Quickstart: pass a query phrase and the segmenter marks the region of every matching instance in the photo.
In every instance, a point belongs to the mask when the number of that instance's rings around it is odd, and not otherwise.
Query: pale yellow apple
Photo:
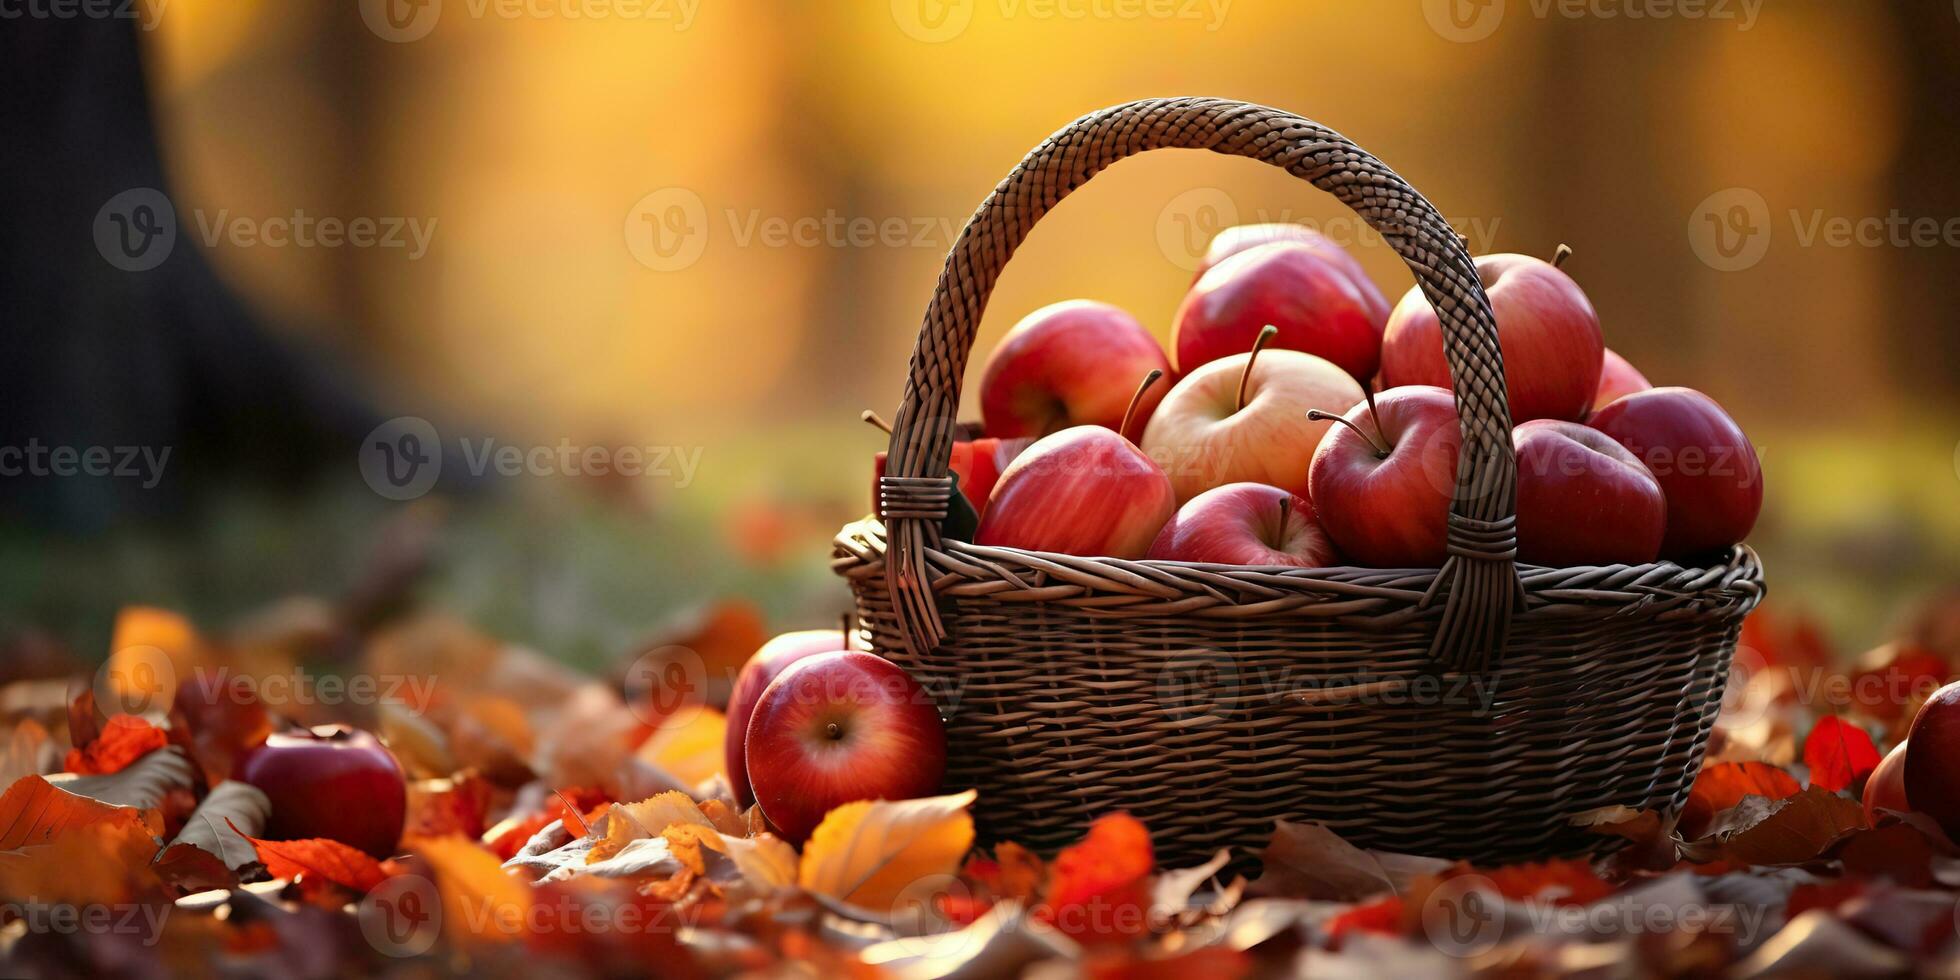
[[[1251,482],[1277,487],[1308,499],[1307,474],[1312,457],[1323,436],[1336,422],[1309,420],[1309,409],[1342,414],[1364,400],[1364,391],[1350,374],[1322,357],[1286,349],[1265,349],[1256,355],[1240,354],[1207,362],[1179,381],[1158,406],[1143,435],[1142,448],[1169,475],[1179,504],[1207,490],[1230,483]],[[1243,407],[1238,404],[1239,389],[1249,361],[1254,365],[1246,382]]]

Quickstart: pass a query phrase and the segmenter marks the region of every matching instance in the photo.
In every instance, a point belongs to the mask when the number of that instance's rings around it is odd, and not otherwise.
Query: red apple
[[[1601,376],[1592,407],[1596,410],[1625,395],[1650,389],[1654,386],[1623,357],[1607,347],[1603,352]]]
[[[1923,813],[1937,821],[1949,838],[1960,839],[1960,682],[1943,686],[1929,697],[1911,723],[1905,743],[1913,747],[1904,754],[1904,789],[1912,810]]]
[[[1358,261],[1346,249],[1312,228],[1294,223],[1261,223],[1228,227],[1213,238],[1193,278],[1194,282],[1210,269],[1230,257],[1259,246],[1279,242],[1295,243],[1311,249],[1347,274],[1360,291],[1371,320],[1376,323],[1385,323],[1390,311],[1389,304]]]
[[[832,808],[858,800],[916,798],[936,793],[944,776],[946,753],[944,728],[929,694],[898,666],[867,652],[834,652],[799,660],[767,686],[747,726],[746,766],[762,815],[791,843],[802,843]]]
[[[393,854],[403,828],[406,811],[406,781],[398,761],[373,734],[341,725],[324,726],[272,734],[263,742],[243,753],[236,762],[233,778],[263,790],[272,805],[264,837],[275,840],[333,839],[383,859]]]
[[[1658,557],[1665,529],[1666,503],[1659,482],[1631,452],[1600,431],[1576,423],[1546,419],[1527,422],[1515,428],[1513,439],[1517,459],[1516,524],[1519,560],[1535,564],[1561,566],[1649,563]]]
[[[1234,483],[1264,483],[1304,497],[1307,493],[1307,469],[1314,451],[1333,422],[1308,418],[1309,409],[1353,404],[1365,396],[1354,378],[1324,358],[1292,350],[1261,350],[1277,332],[1269,326],[1261,331],[1253,352],[1210,361],[1182,379],[1162,401],[1144,433],[1141,447],[1168,475],[1180,504],[1212,488]]]
[[[1763,499],[1762,475],[1756,452],[1745,434],[1712,398],[1690,388],[1663,387],[1624,396],[1594,413],[1588,424],[1613,438],[1640,459],[1658,480],[1667,500],[1666,529],[1660,555],[1682,560],[1733,545],[1744,540],[1757,519]]]
[[[983,514],[994,484],[1009,463],[1036,440],[1029,438],[1001,439],[988,437],[967,441],[954,441],[950,455],[949,470],[958,475],[961,493],[973,507],[976,514]],[[875,453],[872,487],[873,512],[882,520],[883,512],[880,482],[886,471],[887,453],[882,451]]]
[[[1329,432],[1315,453],[1309,472],[1310,497],[1321,523],[1342,553],[1365,565],[1388,568],[1439,568],[1446,555],[1448,514],[1453,497],[1460,432],[1452,393],[1433,386],[1411,386],[1386,390],[1376,397],[1373,412],[1365,402],[1348,411],[1343,423]]]
[[[724,749],[725,770],[737,803],[743,807],[753,805],[754,798],[747,775],[744,750],[748,723],[763,692],[772,681],[791,665],[808,657],[851,649],[850,637],[840,629],[794,631],[774,637],[757,650],[742,667],[733,686],[728,707]]]
[[[975,534],[975,543],[1090,557],[1142,558],[1176,506],[1172,484],[1158,465],[1124,435],[1135,419],[1126,415],[1116,431],[1099,426],[1077,426],[1042,438],[1017,457],[1001,476]],[[1162,374],[1153,369],[1131,401],[1134,409]]]
[[[1173,333],[1176,369],[1187,375],[1206,363],[1248,351],[1264,325],[1278,328],[1275,346],[1322,356],[1364,383],[1374,375],[1380,360],[1383,324],[1368,294],[1373,283],[1353,279],[1343,266],[1327,259],[1323,250],[1292,242],[1277,242],[1256,246],[1222,260],[1198,278],[1177,311]]]
[[[1339,561],[1330,540],[1316,521],[1308,500],[1275,487],[1250,482],[1228,484],[1201,493],[1182,506],[1160,532],[1147,555],[1149,559],[1254,566],[1329,567]]]
[[[1910,812],[1905,780],[1905,765],[1910,739],[1901,742],[1889,751],[1867,778],[1861,801],[1869,824],[1876,825],[1882,809],[1904,812]]]
[[[1501,254],[1479,257],[1474,261],[1490,301],[1499,333],[1509,405],[1513,423],[1543,418],[1579,420],[1591,407],[1600,382],[1604,346],[1597,315],[1582,289],[1569,276],[1549,262],[1525,255]],[[1384,388],[1411,385],[1451,386],[1438,317],[1419,287],[1411,289],[1391,312],[1383,339],[1380,380]]]
[[[1151,370],[1169,371],[1170,366],[1159,344],[1130,314],[1109,304],[1085,300],[1060,302],[1034,311],[1015,325],[995,348],[984,369],[980,392],[985,431],[992,437],[1038,437],[1081,424],[1116,428],[1123,419],[1136,379]],[[1157,390],[1138,407],[1136,418],[1146,420],[1163,394]]]

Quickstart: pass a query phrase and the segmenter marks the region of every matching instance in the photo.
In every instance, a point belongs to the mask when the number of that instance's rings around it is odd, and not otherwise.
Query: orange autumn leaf
[[[1590,864],[1581,860],[1554,860],[1545,862],[1514,865],[1493,869],[1463,872],[1478,874],[1488,879],[1499,894],[1510,900],[1546,902],[1559,905],[1585,905],[1612,894],[1613,888],[1598,876]]]
[[[1823,717],[1806,737],[1803,749],[1804,762],[1811,769],[1811,784],[1833,792],[1841,792],[1877,767],[1881,757],[1868,734],[1861,728],[1836,717]]]
[[[66,831],[97,823],[134,823],[153,836],[162,829],[155,813],[147,814],[130,807],[116,806],[59,789],[40,775],[19,778],[0,798],[0,852],[49,843]]]
[[[458,836],[410,839],[404,842],[404,848],[420,856],[433,873],[444,916],[444,934],[492,942],[506,942],[525,939],[535,900],[534,888],[505,871],[499,858],[475,842]]]
[[[157,851],[156,839],[137,811],[118,806],[116,815],[81,823],[67,823],[42,843],[0,851],[0,895],[14,902],[64,903],[77,905],[125,903],[146,891],[154,892],[159,881],[144,872]],[[149,889],[138,887],[147,881]]]
[[[1063,850],[1054,861],[1042,917],[1060,931],[1079,940],[1089,941],[1130,938],[1147,932],[1150,878],[1155,862],[1148,829],[1128,813],[1114,813],[1097,819],[1082,842]]]
[[[968,809],[977,796],[971,789],[960,794],[901,801],[859,801],[834,808],[813,832],[802,853],[797,881],[805,890],[879,912],[895,909],[901,898],[914,892],[918,884],[939,877],[951,877],[973,842],[973,823]]]
[[[169,734],[140,717],[119,714],[109,719],[95,739],[81,748],[69,750],[64,763],[65,770],[83,775],[106,775],[118,772],[149,752],[169,744]]]
[[[380,884],[387,876],[378,861],[364,852],[338,841],[320,838],[285,841],[264,840],[246,835],[233,824],[232,830],[250,842],[269,873],[275,877],[297,880],[308,879],[330,882],[364,894]]]
[[[1762,762],[1726,762],[1704,767],[1693,785],[1677,826],[1683,838],[1692,840],[1705,834],[1712,819],[1717,813],[1735,806],[1746,796],[1757,796],[1774,801],[1796,795],[1802,788],[1794,778],[1780,768]]]

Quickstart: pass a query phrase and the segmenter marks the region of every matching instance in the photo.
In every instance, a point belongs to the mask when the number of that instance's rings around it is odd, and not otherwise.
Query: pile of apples
[[[980,391],[985,436],[955,443],[951,468],[979,518],[974,543],[1064,554],[1254,566],[1432,568],[1443,563],[1460,436],[1439,318],[1418,287],[1392,308],[1352,255],[1304,225],[1262,224],[1228,228],[1213,240],[1171,326],[1173,360],[1132,315],[1109,304],[1078,299],[1038,309],[1009,330],[986,364]],[[1571,251],[1562,246],[1552,261],[1512,253],[1475,259],[1498,325],[1518,466],[1516,503],[1519,561],[1552,566],[1627,564],[1707,558],[1745,538],[1761,510],[1762,480],[1756,450],[1735,422],[1709,396],[1683,387],[1654,388],[1631,364],[1605,347],[1598,316],[1583,290],[1560,266]]]

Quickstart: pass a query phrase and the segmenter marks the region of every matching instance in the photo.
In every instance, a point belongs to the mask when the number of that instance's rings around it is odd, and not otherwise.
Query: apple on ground
[[[787,840],[800,845],[834,807],[859,800],[916,798],[936,793],[943,779],[946,759],[945,731],[931,698],[917,682],[891,662],[865,652],[834,652],[801,659],[768,684],[747,725],[746,766],[756,799],[769,823]]]
[[[1331,541],[1315,519],[1308,500],[1277,487],[1247,482],[1224,485],[1204,492],[1185,503],[1162,529],[1147,555],[1149,559],[1250,566],[1330,567],[1339,561]]]
[[[1321,523],[1341,553],[1362,564],[1382,568],[1437,568],[1446,558],[1448,513],[1453,499],[1461,435],[1453,394],[1441,387],[1409,386],[1386,390],[1375,398],[1372,410],[1367,402],[1355,405],[1319,445],[1309,469],[1310,498]]]
[[[1278,332],[1269,325],[1260,332],[1251,352],[1208,362],[1180,380],[1159,405],[1143,435],[1142,449],[1167,472],[1180,504],[1216,487],[1239,482],[1264,483],[1304,497],[1307,493],[1307,469],[1314,451],[1333,422],[1308,418],[1308,410],[1323,406],[1354,404],[1365,394],[1352,376],[1323,358],[1293,350],[1263,350]]]
[[[1632,453],[1604,433],[1577,423],[1542,418],[1519,425],[1513,435],[1517,467],[1516,528],[1519,560],[1539,565],[1562,566],[1650,563],[1658,556],[1665,531],[1666,501],[1658,481]]]
[[[1475,265],[1487,293],[1498,330],[1512,423],[1544,418],[1579,421],[1593,405],[1600,383],[1604,346],[1597,314],[1579,285],[1554,264],[1527,255],[1499,254],[1476,257]],[[1418,286],[1406,293],[1390,315],[1382,342],[1381,383],[1384,388],[1412,385],[1451,386],[1439,317]]]
[[[986,433],[995,438],[1039,437],[1082,424],[1116,428],[1124,417],[1135,379],[1152,370],[1171,370],[1160,344],[1128,313],[1107,303],[1074,299],[1035,310],[1010,329],[986,361],[979,394]],[[1163,393],[1159,390],[1137,407],[1136,419],[1147,420]]]
[[[233,778],[264,791],[272,806],[264,837],[275,840],[333,839],[383,859],[393,854],[402,832],[406,813],[406,781],[398,761],[373,734],[343,725],[327,725],[269,735],[265,741],[241,754],[235,764]]]
[[[1263,326],[1277,327],[1276,347],[1322,356],[1364,383],[1375,375],[1380,359],[1384,321],[1376,314],[1379,308],[1370,293],[1379,293],[1365,278],[1357,282],[1343,266],[1329,260],[1322,249],[1285,241],[1258,245],[1224,259],[1201,275],[1185,297],[1175,316],[1172,342],[1176,371],[1187,375],[1207,363],[1249,351]]]
[[[1156,463],[1125,436],[1134,422],[1134,411],[1162,373],[1153,369],[1132,397],[1132,409],[1115,430],[1093,425],[1078,426],[1045,436],[1021,453],[1000,477],[975,534],[974,543],[1088,557],[1142,558],[1176,506],[1172,483]]]
[[[1651,389],[1653,385],[1623,357],[1609,347],[1603,350],[1602,371],[1592,407],[1596,410],[1625,395]]]
[[[1902,746],[1911,745],[1910,751],[1893,750],[1903,756],[1904,795],[1913,811],[1925,814],[1937,822],[1949,838],[1960,840],[1960,682],[1943,686],[1932,694],[1914,717]],[[1870,778],[1875,783],[1880,775],[1876,770]],[[1881,761],[1880,770],[1890,758]]]
[[[757,650],[742,667],[733,686],[728,707],[724,751],[725,770],[737,803],[744,808],[755,802],[746,771],[745,745],[748,723],[763,692],[772,681],[790,666],[808,657],[852,649],[851,636],[842,629],[793,631],[774,637]]]
[[[1258,223],[1228,227],[1213,237],[1193,278],[1194,282],[1212,268],[1230,257],[1259,246],[1279,242],[1298,244],[1311,250],[1346,273],[1358,288],[1371,320],[1378,324],[1386,322],[1390,309],[1386,299],[1351,253],[1328,237],[1307,226],[1291,223]]]
[[[1862,796],[1862,802],[1868,822],[1875,826],[1879,818],[1881,809],[1908,812],[1912,809],[1908,801],[1905,779],[1905,762],[1910,739],[1902,741],[1886,754],[1875,769],[1868,775]]]
[[[1667,502],[1666,528],[1660,556],[1672,559],[1689,559],[1742,542],[1752,528],[1762,506],[1763,484],[1759,461],[1750,440],[1711,397],[1688,388],[1665,387],[1629,394],[1596,411],[1587,424],[1613,438],[1640,459],[1658,480]]]

